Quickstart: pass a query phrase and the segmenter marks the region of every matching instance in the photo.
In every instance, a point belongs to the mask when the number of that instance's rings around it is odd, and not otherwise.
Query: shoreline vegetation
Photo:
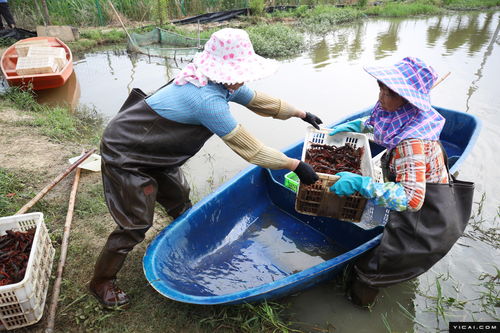
[[[327,331],[313,325],[293,322],[289,309],[289,299],[236,306],[198,306],[171,301],[158,294],[145,281],[142,268],[142,256],[150,239],[169,223],[170,219],[160,206],[156,210],[154,225],[143,242],[131,253],[120,275],[121,285],[133,298],[131,309],[111,311],[104,310],[86,290],[92,272],[95,259],[104,241],[103,235],[107,235],[115,226],[105,205],[99,173],[84,172],[78,194],[65,270],[56,320],[56,332],[249,332],[278,332]],[[104,122],[94,110],[85,108],[53,107],[38,104],[33,92],[10,88],[0,95],[0,149],[3,153],[0,162],[0,216],[11,216],[68,165],[66,159],[80,154],[82,150],[98,146]],[[350,22],[368,17],[404,17],[452,13],[457,10],[499,9],[500,0],[445,0],[379,1],[377,6],[368,1],[356,1],[350,6],[340,7],[321,5],[311,8],[306,5],[317,4],[316,0],[298,1],[294,3],[306,4],[290,11],[279,11],[269,14],[263,12],[263,0],[248,0],[256,11],[253,15],[223,24],[247,29],[251,37],[257,52],[268,57],[292,56],[289,49],[305,47],[305,33],[324,33],[330,31],[338,24]],[[112,14],[107,11],[105,1],[101,1],[106,26],[94,27],[98,24],[95,9],[96,0],[47,0],[53,24],[70,24],[80,27],[81,39],[68,45],[76,53],[91,50],[100,45],[116,45],[121,47],[126,41],[126,34],[113,20]],[[70,175],[30,210],[43,212],[53,244],[59,251],[72,181]],[[197,33],[196,27],[157,23],[168,21],[143,7],[154,0],[113,0],[114,4],[127,20],[125,24],[130,31],[141,32],[160,25],[164,28],[195,37]],[[478,277],[478,285],[483,286],[482,310],[498,320],[495,310],[499,297],[497,285],[500,280],[500,270],[495,266],[496,272]],[[437,277],[435,292],[428,291],[429,311],[443,313],[475,300],[458,300],[440,290],[444,280]],[[483,198],[475,210],[469,238],[482,239],[488,235],[494,247],[499,248],[498,238],[492,237],[492,230],[481,230],[483,219],[481,213]],[[28,22],[30,15],[37,19],[32,22],[40,25],[41,18],[31,7],[33,2],[10,0],[9,4],[19,22]],[[41,322],[15,332],[43,332],[45,327],[45,315]],[[201,33],[201,38],[207,38],[219,26],[207,25]],[[341,290],[342,278],[330,282],[332,287]],[[173,4],[173,1],[155,0],[154,3]],[[79,9],[64,9],[62,3]],[[192,4],[202,4],[204,0],[192,0]],[[54,261],[56,267],[59,260],[58,250]],[[494,224],[500,220],[500,207]],[[56,272],[53,268],[51,286]],[[47,304],[52,293],[49,288]],[[28,150],[39,145],[39,150]],[[408,311],[403,306],[401,315]]]
[[[500,8],[500,0],[316,0],[272,1],[273,6],[291,6],[287,9],[275,10],[271,13],[265,12],[265,0],[231,0],[219,1],[197,0],[188,2],[185,6],[173,6],[174,1],[158,0],[112,0],[129,32],[139,33],[151,30],[155,26],[184,35],[197,38],[198,34],[198,25],[175,25],[169,22],[182,18],[208,12],[214,12],[249,7],[250,15],[217,24],[200,24],[200,37],[205,39],[222,26],[243,28],[248,32],[258,54],[268,57],[280,58],[292,56],[299,53],[306,47],[304,34],[324,34],[333,30],[336,25],[355,21],[370,17],[403,17],[448,14],[458,11],[488,10]],[[67,44],[76,53],[90,50],[102,45],[127,43],[127,35],[120,26],[118,19],[107,2],[103,0],[59,1],[46,0],[51,24],[72,25],[80,28],[81,39]],[[18,0],[10,0],[10,6],[19,26],[32,29],[46,21],[39,8],[35,8],[34,3]]]

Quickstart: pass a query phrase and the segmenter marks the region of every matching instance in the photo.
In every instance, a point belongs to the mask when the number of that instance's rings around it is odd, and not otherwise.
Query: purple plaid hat
[[[431,109],[430,97],[429,93],[437,77],[437,75],[433,68],[418,58],[412,57],[406,57],[394,65],[386,66],[364,66],[365,71],[381,82],[416,107],[426,112]]]

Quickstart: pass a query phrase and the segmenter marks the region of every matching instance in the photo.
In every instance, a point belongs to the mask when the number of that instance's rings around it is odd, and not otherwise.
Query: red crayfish
[[[35,229],[33,228],[24,232],[18,231],[7,230],[5,235],[0,236],[0,286],[6,285],[19,282],[24,278],[26,271],[29,257],[35,233]]]
[[[306,150],[305,162],[311,165],[316,172],[329,174],[333,175],[343,171],[347,171],[361,175],[361,158],[364,151],[364,147],[355,148],[348,144],[338,147],[332,145],[320,144],[313,144]]]

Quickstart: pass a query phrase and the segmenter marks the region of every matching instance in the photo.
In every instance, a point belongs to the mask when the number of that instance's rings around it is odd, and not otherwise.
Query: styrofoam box
[[[18,283],[0,286],[0,329],[4,328],[10,330],[30,325],[39,321],[42,317],[49,284],[51,270],[55,251],[51,244],[48,232],[44,222],[42,213],[30,213],[0,218],[0,235],[4,235],[7,230],[20,231],[26,231],[32,228],[36,228],[31,250],[29,256],[26,272],[23,280]]]
[[[66,63],[66,50],[62,47],[57,47],[35,46],[30,46],[28,50],[27,57],[50,56],[54,57],[59,68],[62,69]]]
[[[26,57],[30,46],[42,46],[49,47],[50,45],[49,41],[47,40],[30,40],[26,41],[22,40],[14,44],[17,53],[19,57]]]
[[[54,57],[50,56],[39,56],[35,57],[19,57],[17,62],[16,69],[16,73],[19,75],[48,74],[53,73],[58,70],[58,65]]]

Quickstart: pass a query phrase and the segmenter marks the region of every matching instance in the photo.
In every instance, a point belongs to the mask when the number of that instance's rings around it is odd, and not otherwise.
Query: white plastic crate
[[[328,189],[341,177],[334,175],[322,173],[318,173],[319,179],[315,184],[309,185],[300,184],[296,199],[295,207],[298,212],[309,215],[330,217],[353,222],[360,222],[367,199],[357,193],[350,196],[339,197]],[[348,132],[342,132],[332,136],[328,135],[331,129],[322,129],[318,130],[309,126],[304,143],[302,154],[302,161],[305,161],[306,151],[310,148],[312,144],[322,144],[339,146],[349,145],[355,148],[363,147],[364,151],[361,159],[360,168],[363,176],[367,176],[374,177],[375,175],[371,158],[371,154],[368,137],[364,134]]]
[[[60,70],[62,69],[66,63],[66,50],[62,47],[30,46],[28,50],[27,57],[53,56]]]
[[[25,231],[32,228],[36,229],[25,275],[22,281],[4,286],[0,286],[0,330],[2,327],[9,330],[31,325],[39,321],[42,317],[48,289],[51,270],[55,251],[51,244],[48,232],[44,222],[42,213],[30,213],[28,214],[18,215],[0,218],[0,235],[4,235],[7,230],[21,231]]]
[[[17,53],[19,57],[23,57],[27,56],[28,51],[31,46],[42,46],[49,47],[50,45],[49,41],[44,39],[45,40],[22,40],[14,44]]]
[[[20,75],[47,74],[56,72],[58,69],[58,65],[54,57],[50,56],[39,56],[35,57],[19,57],[17,62],[16,69],[16,74]]]

